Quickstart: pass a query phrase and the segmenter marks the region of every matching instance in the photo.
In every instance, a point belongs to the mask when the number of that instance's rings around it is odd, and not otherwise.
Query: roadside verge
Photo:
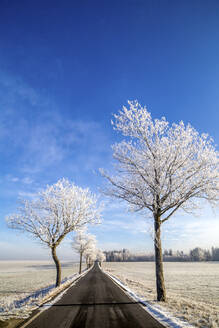
[[[146,311],[155,319],[163,325],[168,328],[193,328],[195,327],[186,322],[177,318],[173,317],[170,313],[166,311],[159,305],[149,304],[151,303],[147,301],[135,294],[129,287],[125,285],[116,277],[105,271],[100,267],[100,268],[104,274],[105,274],[120,288],[133,300],[139,303],[144,309]]]
[[[61,299],[63,295],[83,277],[93,268],[91,267],[80,274],[76,274],[71,277],[71,278],[67,280],[58,287],[52,289],[41,298],[37,300],[34,299],[34,295],[29,301],[28,316],[24,317],[23,318],[18,316],[14,318],[13,317],[5,320],[6,321],[0,321],[0,328],[2,327],[9,328],[23,328],[25,327],[38,316],[44,311],[46,310],[55,303]],[[22,305],[21,308],[22,310]]]

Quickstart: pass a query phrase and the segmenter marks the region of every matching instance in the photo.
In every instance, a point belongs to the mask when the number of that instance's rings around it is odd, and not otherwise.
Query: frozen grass
[[[155,271],[154,263],[150,262],[134,262],[123,263],[115,262],[109,263],[103,264],[103,269],[114,275],[138,295],[148,301],[152,304],[171,313],[176,317],[187,321],[191,324],[197,327],[209,327],[214,328],[219,327],[219,262],[191,263],[175,263],[165,262],[164,265],[166,286],[168,299],[167,303],[162,303],[156,304]]]
[[[46,261],[0,261],[0,319],[17,318],[19,317],[26,318],[35,307],[46,297],[51,296],[55,293],[59,292],[62,288],[67,286],[75,277],[75,275],[78,271],[79,266],[77,263],[65,262],[62,263],[62,278],[65,282],[60,289],[55,289],[54,286],[56,275],[55,267],[52,262]]]

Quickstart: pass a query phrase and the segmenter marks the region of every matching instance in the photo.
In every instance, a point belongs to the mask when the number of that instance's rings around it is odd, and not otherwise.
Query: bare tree
[[[21,231],[26,232],[44,244],[45,244],[51,249],[52,257],[55,263],[57,272],[56,281],[56,286],[59,286],[61,282],[61,266],[56,253],[56,249],[66,235],[72,231],[77,230],[89,223],[98,223],[100,219],[100,210],[97,206],[97,200],[95,196],[90,193],[89,189],[83,189],[64,179],[51,186],[48,186],[45,190],[39,193],[37,198],[31,201],[27,200],[23,200],[17,213],[11,215],[6,218],[9,227]]]
[[[82,259],[87,250],[92,249],[96,243],[96,240],[94,235],[89,234],[84,231],[78,231],[78,233],[76,234],[72,243],[72,248],[78,252],[80,256],[79,273],[80,275],[82,271]]]
[[[124,200],[128,202],[132,211],[147,211],[151,212],[154,219],[154,239],[156,266],[156,274],[157,296],[158,301],[166,301],[166,296],[163,271],[163,264],[161,242],[161,225],[166,221],[180,208],[191,213],[203,204],[203,200],[207,200],[214,204],[218,203],[219,196],[218,153],[215,149],[212,139],[205,134],[200,135],[189,123],[186,127],[182,121],[178,124],[169,125],[165,118],[152,120],[150,113],[136,101],[132,102],[128,102],[129,108],[123,107],[119,114],[114,116],[115,120],[112,123],[114,129],[121,132],[128,139],[113,145],[114,157],[117,165],[114,167],[117,173],[114,177],[101,170],[101,174],[108,180],[109,184],[105,191],[105,194]]]

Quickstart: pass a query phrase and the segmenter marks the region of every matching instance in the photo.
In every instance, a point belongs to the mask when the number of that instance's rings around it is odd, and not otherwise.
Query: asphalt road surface
[[[97,264],[91,270],[66,292],[60,300],[45,311],[44,311],[30,323],[24,327],[31,328],[116,328],[164,328],[164,326],[159,323],[144,310],[141,305],[129,298],[122,289],[117,286],[107,275],[102,272]]]

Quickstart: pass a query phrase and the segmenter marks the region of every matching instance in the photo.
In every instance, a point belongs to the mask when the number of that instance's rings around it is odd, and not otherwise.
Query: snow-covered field
[[[24,317],[28,316],[33,307],[41,302],[41,301],[45,296],[54,292],[54,287],[56,272],[54,264],[49,261],[0,261],[0,319],[4,319],[12,317]],[[65,285],[67,284],[75,278],[79,268],[79,264],[70,262],[62,262],[62,280],[66,280]],[[23,302],[30,295],[34,296]]]
[[[167,304],[156,304],[155,274],[154,263],[149,262],[127,263],[116,263],[103,263],[103,269],[115,276],[139,296],[153,305],[165,311],[169,311],[172,316],[187,320],[191,324],[198,327],[209,327],[214,328],[219,327],[219,262],[193,263],[164,263],[166,285],[168,300]],[[55,281],[56,272],[52,262],[42,261],[27,261],[23,262],[17,261],[0,261],[0,320],[10,318],[27,317],[35,306],[39,304],[46,295],[50,295],[54,293],[53,285]],[[71,277],[65,284],[69,284],[75,278],[78,271],[78,263],[62,262],[62,278]],[[36,295],[38,291],[42,290],[46,291],[37,296],[33,296],[26,302],[22,303],[23,300],[30,295]]]
[[[107,271],[121,281],[139,296],[152,304],[170,312],[174,316],[186,320],[191,324],[198,327],[209,327],[214,328],[219,327],[219,262],[213,262],[181,263],[177,262],[173,263],[169,262],[164,263],[165,278],[168,298],[168,302],[157,305],[155,301],[156,297],[155,278],[155,270],[154,263],[150,262],[130,262],[126,263],[116,262],[108,262],[103,264],[103,269]]]

